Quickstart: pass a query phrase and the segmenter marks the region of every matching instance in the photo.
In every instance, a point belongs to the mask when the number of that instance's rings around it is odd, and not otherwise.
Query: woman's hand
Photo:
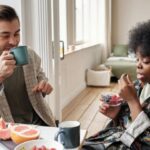
[[[136,90],[133,83],[132,82],[130,78],[127,74],[123,74],[119,80],[118,81],[120,90],[119,94],[121,98],[122,97],[126,102],[127,100],[127,103],[134,102],[136,103],[140,101],[137,101],[138,97],[137,96]]]
[[[125,74],[124,73],[118,81],[120,90],[119,94],[121,98],[122,97],[128,104],[131,112],[131,116],[133,120],[137,117],[138,114],[142,111],[142,107],[141,107],[139,99],[137,95],[136,90],[129,76]]]
[[[108,117],[112,119],[116,119],[115,118],[120,110],[120,106],[114,106],[116,107],[111,106],[105,102],[101,99],[100,98],[99,112],[100,112]]]

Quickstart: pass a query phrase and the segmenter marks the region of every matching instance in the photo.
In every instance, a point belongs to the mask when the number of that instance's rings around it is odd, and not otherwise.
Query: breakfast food
[[[4,119],[1,117],[0,120],[0,139],[3,140],[7,140],[11,138],[10,133],[11,123],[6,123]]]
[[[0,138],[1,140],[5,140],[12,139],[12,141],[18,144],[19,143],[20,143],[30,140],[36,139],[38,138],[40,133],[39,134],[39,130],[32,128],[31,126],[22,124],[14,125],[14,123],[6,123],[4,119],[2,118],[0,118]]]
[[[14,125],[11,129],[11,137],[12,141],[16,143],[16,144],[31,140],[33,140],[39,138],[40,133],[39,130],[36,129],[31,127],[32,126],[21,124],[17,125]]]
[[[112,93],[106,93],[108,94],[104,94],[101,96],[102,100],[103,101],[107,103],[111,106],[117,106],[121,104],[122,100],[120,96],[116,94]]]
[[[2,129],[6,128],[6,123],[2,117],[0,119],[0,129]]]
[[[34,147],[30,150],[56,150],[56,148],[47,148],[47,147],[43,145],[43,146],[38,147],[36,146],[32,146]]]

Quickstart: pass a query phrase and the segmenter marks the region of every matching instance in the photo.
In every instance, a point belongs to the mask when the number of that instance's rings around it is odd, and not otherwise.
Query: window
[[[83,22],[84,16],[84,12],[85,8],[83,6],[83,1],[81,0],[76,0],[75,3],[75,43],[78,44],[82,43],[84,41],[83,38],[84,40],[83,36],[85,35],[83,35],[84,25],[84,20]]]
[[[76,46],[88,43],[94,43],[98,41],[99,41],[99,34],[100,20],[100,16],[99,12],[100,8],[100,1],[102,0],[60,0],[60,40],[65,42],[64,43],[65,52],[66,54],[69,49],[73,50]]]

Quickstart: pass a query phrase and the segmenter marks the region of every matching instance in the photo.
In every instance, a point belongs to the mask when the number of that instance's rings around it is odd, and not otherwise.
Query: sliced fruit
[[[30,126],[26,125],[17,125],[14,127],[16,132],[20,132],[31,128]]]
[[[0,118],[0,139],[5,140],[11,139],[10,138],[10,132],[11,124],[10,123],[6,123],[4,119],[2,118]]]
[[[40,133],[39,130],[36,129],[31,127],[32,126],[27,125],[19,124],[21,125],[16,125],[11,128],[11,137],[12,141],[16,143],[17,144],[27,141],[32,140],[39,138]]]
[[[10,129],[8,128],[4,129],[0,129],[0,139],[5,140],[6,140],[10,139],[11,135],[10,137]]]
[[[6,123],[2,117],[0,119],[0,129],[5,129],[6,127]]]

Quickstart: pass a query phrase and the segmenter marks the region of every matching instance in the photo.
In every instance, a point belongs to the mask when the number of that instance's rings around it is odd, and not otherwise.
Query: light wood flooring
[[[81,129],[87,129],[88,132],[87,137],[91,135],[104,128],[106,124],[107,121],[109,121],[109,119],[98,111],[99,107],[99,98],[101,94],[101,93],[110,91],[114,91],[113,92],[117,91],[118,87],[117,83],[111,83],[109,87],[88,87],[81,92],[78,96],[71,101],[69,105],[64,108],[63,113],[63,121],[66,120],[78,120],[81,124]]]

